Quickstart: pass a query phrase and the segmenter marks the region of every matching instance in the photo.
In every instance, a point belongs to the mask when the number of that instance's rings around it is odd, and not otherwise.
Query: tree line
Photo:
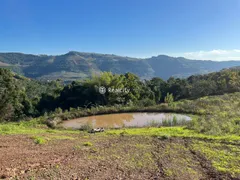
[[[171,77],[166,81],[160,78],[156,77],[149,80],[142,80],[137,76],[131,73],[121,74],[113,74],[110,72],[105,72],[98,76],[92,76],[91,78],[79,81],[73,81],[72,83],[64,85],[62,81],[58,80],[49,82],[42,82],[30,79],[17,75],[6,69],[0,68],[0,121],[16,121],[33,117],[39,116],[59,108],[63,110],[68,110],[71,108],[79,108],[77,107],[89,108],[93,106],[111,106],[117,104],[127,106],[149,106],[161,103],[169,103],[183,99],[194,99],[205,96],[214,95],[220,95],[226,93],[240,92],[240,69],[225,70],[204,75],[194,75],[184,79]],[[128,89],[130,92],[117,92],[119,93],[108,92],[108,88],[115,89]],[[99,93],[99,87],[106,87],[106,93],[104,94]]]

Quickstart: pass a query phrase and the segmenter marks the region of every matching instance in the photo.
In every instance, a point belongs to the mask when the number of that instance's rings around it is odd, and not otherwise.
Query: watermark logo
[[[105,94],[106,92],[106,88],[104,86],[100,86],[102,87],[99,87],[99,93],[101,94]]]
[[[124,88],[110,88],[112,87],[108,88],[108,92],[111,93],[121,93],[126,94],[130,92],[130,89]]]
[[[100,86],[98,89],[99,93],[103,95],[107,92],[109,93],[120,94],[126,94],[130,92],[130,89],[126,88],[117,88],[109,87],[107,88],[103,86]]]

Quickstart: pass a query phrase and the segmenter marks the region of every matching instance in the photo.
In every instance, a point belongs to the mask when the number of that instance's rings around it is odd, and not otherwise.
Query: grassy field
[[[111,129],[107,130],[103,133],[95,134],[90,134],[84,131],[79,131],[59,129],[51,129],[46,126],[44,117],[25,122],[0,124],[0,179],[10,178],[21,179],[133,179],[235,179],[240,178],[240,150],[239,121],[239,93],[226,95],[211,97],[207,97],[192,101],[188,100],[177,102],[169,108],[181,110],[192,111],[196,112],[192,122],[186,126],[182,127],[160,127]]]

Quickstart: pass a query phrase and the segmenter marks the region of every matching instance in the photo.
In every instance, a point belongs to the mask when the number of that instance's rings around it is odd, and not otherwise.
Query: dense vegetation
[[[66,85],[60,93],[58,97],[46,96],[41,99],[39,110],[42,111],[46,103],[48,105],[47,110],[53,110],[59,107],[65,110],[66,109],[81,107],[101,106],[109,106],[117,104],[131,106],[131,105],[140,106],[148,106],[164,102],[169,103],[174,100],[176,101],[182,99],[194,99],[205,96],[236,92],[240,91],[240,71],[232,70],[223,70],[223,71],[206,75],[192,76],[186,79],[170,78],[166,81],[159,78],[154,78],[150,80],[141,81],[136,75],[129,73],[122,75],[114,75],[111,73],[104,73],[100,76],[96,76],[91,79],[75,82],[75,81],[68,85]],[[129,92],[116,93],[108,91],[108,88],[115,89],[129,90]],[[103,95],[99,93],[99,87],[103,86],[107,88],[107,92]]]
[[[57,91],[60,85],[59,81],[45,82],[41,82],[33,80],[17,75],[6,69],[1,68],[0,71],[0,121],[18,121],[24,119],[29,119],[29,118],[41,115],[37,109],[37,107],[41,98],[46,93],[53,96]]]
[[[224,68],[227,68],[235,66],[240,66],[240,62],[236,61],[232,61],[222,62],[190,60],[181,57],[177,58],[162,55],[144,59],[125,57],[108,54],[86,53],[76,52],[72,51],[66,54],[57,56],[39,55],[33,55],[18,53],[0,53],[0,67],[6,67],[13,70],[13,71],[30,78],[34,78],[44,80],[52,80],[61,79],[66,82],[69,82],[89,77],[94,73],[98,74],[101,72],[112,72],[115,74],[123,74],[130,72],[137,75],[142,79],[149,79],[153,77],[160,77],[166,80],[171,76],[178,77],[187,77],[196,74],[200,74],[218,71]]]
[[[219,135],[222,134],[236,134],[240,135],[240,93],[238,93],[219,95],[221,96],[214,96],[204,97],[194,100],[184,100],[177,102],[176,106],[182,109],[191,109],[193,112],[201,114],[201,116],[198,116],[192,120],[188,126],[189,129],[195,130],[195,132],[211,134]]]
[[[233,69],[228,69],[218,72],[205,75],[191,76],[186,79],[170,78],[166,81],[159,78],[154,78],[142,81],[138,76],[130,73],[119,75],[108,72],[103,73],[99,76],[95,76],[90,79],[75,81],[70,84],[64,85],[61,80],[46,82],[41,82],[25,78],[21,76],[17,75],[6,69],[0,69],[0,85],[1,89],[0,94],[0,121],[17,121],[28,118],[51,114],[53,111],[64,119],[74,118],[79,116],[92,114],[87,112],[100,113],[132,111],[139,109],[148,110],[144,107],[155,107],[151,110],[159,110],[171,112],[183,112],[197,114],[202,114],[197,120],[193,120],[189,128],[202,132],[209,133],[238,133],[239,127],[234,125],[239,125],[239,106],[240,99],[239,94],[219,96],[204,98],[204,96],[217,95],[228,93],[240,92],[240,72],[238,68]],[[99,86],[103,86],[107,88],[106,94],[99,94]],[[109,92],[108,88],[117,90],[121,88],[124,92]],[[190,99],[198,99],[191,102]],[[160,103],[166,103],[167,105]],[[155,105],[160,104],[160,106]]]

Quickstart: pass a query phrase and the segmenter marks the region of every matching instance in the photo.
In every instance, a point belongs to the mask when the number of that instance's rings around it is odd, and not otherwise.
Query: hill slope
[[[131,72],[141,77],[147,79],[155,76],[167,79],[172,76],[184,77],[196,74],[201,74],[211,72],[218,71],[224,68],[229,68],[235,66],[240,66],[240,61],[232,61],[218,62],[210,61],[190,60],[180,57],[176,58],[163,55],[144,59],[126,57],[107,54],[85,53],[71,51],[66,54],[54,56],[42,55],[34,55],[18,53],[0,53],[0,67],[7,67],[18,73],[22,74],[28,77],[33,78],[47,80],[62,78],[66,81],[70,81],[81,78],[85,78],[94,73],[97,74],[103,71],[110,71],[114,73],[122,74],[127,72]]]

